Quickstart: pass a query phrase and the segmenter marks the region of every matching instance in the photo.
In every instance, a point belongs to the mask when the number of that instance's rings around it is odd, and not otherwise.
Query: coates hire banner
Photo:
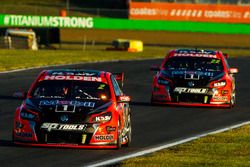
[[[189,21],[212,22],[236,23],[250,23],[250,6],[225,5],[201,4],[187,4],[165,3],[157,3],[135,2],[131,2],[130,5],[129,18],[132,19],[156,20],[166,20],[185,21]]]
[[[70,28],[93,28],[94,24],[93,19],[92,17],[67,17],[47,16],[41,16],[21,15],[6,15],[0,14],[0,26],[9,26],[28,27],[51,27]]]

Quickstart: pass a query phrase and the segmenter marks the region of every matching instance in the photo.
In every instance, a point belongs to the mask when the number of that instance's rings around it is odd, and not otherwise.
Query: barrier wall
[[[43,16],[38,16],[16,15],[0,15],[0,26],[5,27],[47,27],[70,28],[86,28],[103,29],[126,30],[141,30],[160,31],[195,32],[213,33],[228,34],[250,34],[250,24],[241,24],[219,23],[214,23],[183,21],[173,21],[151,20],[152,21],[146,20],[135,20],[121,19],[103,18],[81,17],[65,17]]]
[[[228,5],[204,4],[187,4],[167,3],[153,2],[155,3],[139,2],[131,2],[129,10],[129,18],[132,19],[158,20],[164,20],[187,21],[209,22],[240,23],[250,23],[250,6]]]
[[[103,29],[109,29],[130,30],[140,30],[161,31],[167,31],[188,32],[200,32],[209,33],[230,34],[250,34],[250,24],[240,24],[218,23],[214,23],[196,22],[174,21],[161,21],[157,20],[153,21],[145,20],[135,20],[117,19],[99,18],[95,18],[94,21],[94,28]]]

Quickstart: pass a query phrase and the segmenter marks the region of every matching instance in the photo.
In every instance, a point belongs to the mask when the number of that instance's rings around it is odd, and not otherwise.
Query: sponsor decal
[[[3,15],[4,19],[4,25],[7,26],[19,26],[38,27],[53,27],[72,28],[93,28],[94,24],[93,18],[91,17],[68,17],[48,16],[41,16],[21,15]]]
[[[16,132],[16,136],[30,138],[32,138],[32,133],[30,132]]]
[[[198,57],[213,58],[217,58],[217,56],[212,54],[200,53],[176,53],[172,56],[177,57]]]
[[[109,121],[111,118],[111,116],[96,116],[94,119],[95,122],[102,122]]]
[[[67,122],[69,120],[69,116],[67,115],[62,115],[61,117],[60,115],[60,120],[63,122]]]
[[[104,84],[100,84],[98,88],[96,89],[101,90],[103,90],[104,89],[106,85]]]
[[[75,111],[76,106],[74,105],[75,106],[71,105],[56,105],[55,113],[56,112],[69,112],[74,113]]]
[[[91,107],[91,108],[95,107],[95,102],[89,102],[85,101],[87,102],[75,101],[68,101],[52,100],[41,100],[39,104],[40,105],[48,106],[53,105],[62,105],[62,111],[66,111],[64,110],[65,108],[67,112],[68,111],[68,107],[70,106],[85,107]]]
[[[87,136],[88,135],[84,134],[82,135],[82,139],[81,143],[84,144],[85,144]]]
[[[80,124],[67,124],[51,123],[43,123],[41,127],[40,128],[40,129],[49,131],[49,132],[54,130],[59,131],[85,131],[86,127],[86,125]]]
[[[83,72],[70,72],[64,71],[56,72],[57,71],[53,72],[52,71],[51,75],[65,75],[80,76],[95,76],[99,74],[97,73]]]
[[[227,101],[228,99],[228,97],[226,96],[217,96],[213,97],[213,100],[216,101]]]
[[[176,87],[174,90],[174,92],[178,92],[179,94],[183,93],[198,94],[205,94],[209,91],[208,90],[207,88],[190,88],[180,87]]]
[[[188,21],[214,22],[238,23],[250,23],[250,12],[248,6],[240,5],[235,5],[201,4],[185,4],[169,3],[163,2],[165,3],[157,2],[152,3],[144,2],[130,2],[129,7],[130,5],[129,12],[129,18],[132,19],[160,20],[165,20]]]
[[[103,81],[101,77],[97,77],[85,76],[72,76],[58,75],[54,76],[56,75],[52,75],[50,76],[46,76],[45,75],[44,80],[69,80],[84,81],[90,81],[97,82],[101,82]]]
[[[199,75],[194,73],[186,73],[184,77],[184,79],[191,80],[199,80]]]
[[[116,129],[116,127],[107,126],[106,129],[109,134],[111,131],[115,131]]]
[[[181,75],[188,74],[192,74],[192,73],[196,75],[203,76],[203,75],[206,76],[210,77],[214,76],[214,73],[210,72],[197,71],[190,73],[187,71],[172,71],[172,75]]]
[[[172,75],[183,75],[185,72],[186,71],[172,71]]]
[[[114,140],[114,135],[113,134],[109,134],[107,135],[96,135],[94,136],[94,140],[99,141],[105,141],[110,140],[108,141]]]

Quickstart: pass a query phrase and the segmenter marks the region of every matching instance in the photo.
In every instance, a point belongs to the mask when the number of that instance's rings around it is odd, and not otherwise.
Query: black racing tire
[[[126,128],[128,128],[129,129],[126,135],[127,135],[128,141],[126,144],[124,144],[125,147],[129,147],[131,145],[132,137],[132,129],[131,118],[131,114],[129,114],[128,117],[128,123]]]
[[[155,102],[155,100],[153,100],[153,95],[151,95],[150,103],[152,106],[156,105]]]
[[[233,108],[235,105],[236,98],[236,94],[234,90],[231,95],[230,102],[230,104],[229,108]]]
[[[117,148],[115,149],[120,149],[122,146],[122,135],[121,130],[120,119],[119,119],[117,127],[117,145],[116,143]]]
[[[13,144],[15,140],[14,137],[14,132],[12,132],[12,142]]]

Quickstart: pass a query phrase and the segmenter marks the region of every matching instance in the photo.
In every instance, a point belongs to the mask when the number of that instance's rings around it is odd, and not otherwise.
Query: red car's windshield
[[[223,71],[223,67],[222,63],[220,59],[213,58],[209,58],[185,57],[175,57],[168,59],[166,63],[164,64],[164,68],[167,70],[179,70],[184,71],[182,70],[189,71],[202,71],[217,72],[221,72]]]
[[[44,81],[40,81],[35,87],[32,92],[31,95],[32,98],[60,98],[81,99],[97,99],[104,98],[109,99],[110,97],[110,90],[108,85],[104,83],[99,82],[77,81],[61,81],[55,80],[51,81],[45,80]]]

